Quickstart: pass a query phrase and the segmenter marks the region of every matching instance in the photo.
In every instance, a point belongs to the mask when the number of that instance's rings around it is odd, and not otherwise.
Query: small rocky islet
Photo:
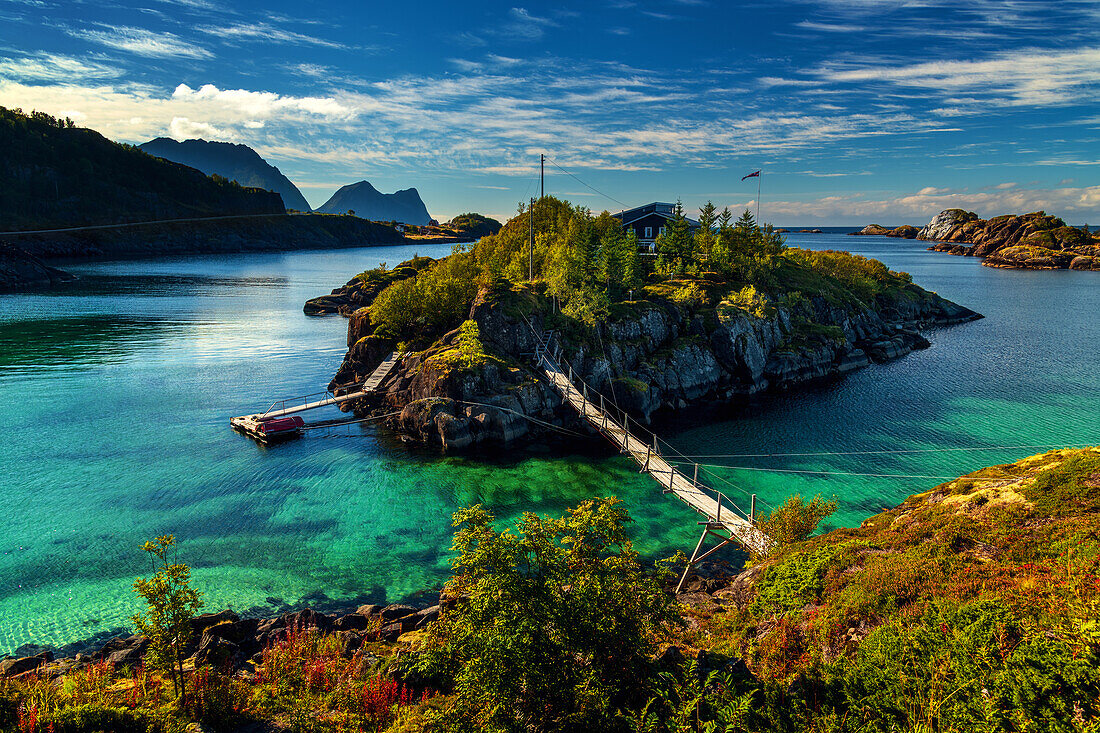
[[[652,278],[631,300],[616,304],[609,318],[588,328],[560,314],[544,284],[497,281],[479,288],[467,315],[477,325],[486,357],[475,366],[461,367],[452,360],[460,330],[456,328],[404,348],[402,358],[376,393],[343,407],[365,417],[387,415],[386,423],[408,440],[457,450],[481,443],[503,443],[542,436],[557,426],[586,432],[586,426],[538,376],[531,359],[540,332],[554,330],[575,373],[643,422],[689,407],[731,403],[768,390],[786,390],[817,380],[832,378],[930,346],[920,329],[968,322],[982,315],[916,286],[903,274],[872,267],[883,280],[873,294],[806,266],[789,263],[784,275],[789,281],[749,303],[739,296],[744,287],[711,273],[683,279]],[[339,313],[348,317],[348,353],[329,387],[339,393],[364,380],[399,343],[375,330],[370,305],[383,289],[396,281],[416,277],[436,263],[429,258],[416,258],[387,271],[375,270],[360,274],[333,293],[307,302],[305,313]],[[872,261],[834,252],[806,255],[820,260]]]
[[[1004,215],[985,220],[974,213],[960,209],[947,209],[939,213],[922,229],[907,225],[891,229],[873,223],[851,234],[894,237],[934,242],[928,249],[951,254],[982,257],[984,266],[1009,269],[1047,269],[1100,270],[1100,239],[1085,228],[1068,226],[1063,220],[1042,211],[1019,215]]]

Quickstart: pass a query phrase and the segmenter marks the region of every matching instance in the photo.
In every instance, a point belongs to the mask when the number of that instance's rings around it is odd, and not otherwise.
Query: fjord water
[[[322,606],[400,600],[440,584],[449,567],[450,515],[458,507],[481,501],[506,521],[525,511],[555,514],[589,496],[616,494],[632,513],[637,548],[651,558],[689,550],[696,538],[696,517],[595,440],[588,453],[507,449],[484,457],[451,457],[409,447],[370,424],[308,434],[304,439],[266,449],[230,431],[228,417],[264,408],[275,398],[315,392],[328,382],[343,356],[346,322],[341,317],[307,318],[301,304],[383,260],[393,265],[416,252],[440,256],[447,247],[408,246],[322,252],[209,256],[71,266],[81,281],[62,290],[0,297],[0,403],[5,407],[0,462],[0,655],[28,644],[59,646],[119,632],[137,605],[129,584],[150,569],[139,545],[159,533],[175,533],[208,607],[267,613],[306,603]],[[1100,442],[1100,278],[1095,273],[1007,271],[981,267],[978,260],[928,252],[912,241],[824,234],[789,236],[791,245],[855,250],[913,274],[915,282],[987,315],[985,320],[930,332],[933,347],[810,389],[763,398],[695,425],[681,420],[662,426],[664,438],[709,466],[703,474],[744,506],[744,492],[757,492],[762,509],[792,493],[837,495],[841,507],[832,523],[847,526],[947,477],[1038,452],[1044,446]],[[825,471],[835,474],[773,473],[756,470]],[[913,451],[851,455],[822,455],[855,451]]]

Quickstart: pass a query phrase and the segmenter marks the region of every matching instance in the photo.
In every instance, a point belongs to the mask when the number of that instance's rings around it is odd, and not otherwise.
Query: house
[[[655,202],[612,215],[621,221],[624,229],[632,229],[638,241],[640,250],[644,252],[655,252],[655,239],[674,217],[675,204]],[[700,226],[699,222],[688,217],[687,221],[693,232]]]

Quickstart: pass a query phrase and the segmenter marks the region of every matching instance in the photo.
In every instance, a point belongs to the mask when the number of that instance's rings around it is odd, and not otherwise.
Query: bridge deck
[[[289,399],[273,403],[266,412],[231,418],[231,426],[254,438],[264,440],[265,436],[260,428],[261,423],[292,414],[342,403],[364,397],[378,388],[399,360],[400,356],[399,352],[392,352],[371,374],[358,391],[342,395],[335,395],[329,392],[298,398],[304,401],[300,404],[291,404]],[[323,398],[310,402],[310,397],[325,394]]]
[[[725,505],[702,486],[671,465],[646,443],[640,440],[576,388],[558,366],[543,354],[540,360],[541,367],[555,389],[591,424],[616,444],[624,452],[630,454],[637,464],[666,490],[707,518],[708,522],[726,530],[732,537],[752,552],[766,554],[770,543],[763,533],[734,509]]]

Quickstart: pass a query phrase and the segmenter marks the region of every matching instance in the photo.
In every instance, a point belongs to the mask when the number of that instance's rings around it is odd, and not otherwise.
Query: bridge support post
[[[723,548],[727,545],[739,541],[737,537],[733,535],[726,537],[714,534],[722,540],[719,544],[703,553],[699,554],[707,535],[713,533],[714,523],[708,521],[698,523],[704,525],[704,530],[694,551],[686,566],[674,593],[679,593],[692,567],[697,563],[708,557]]]

